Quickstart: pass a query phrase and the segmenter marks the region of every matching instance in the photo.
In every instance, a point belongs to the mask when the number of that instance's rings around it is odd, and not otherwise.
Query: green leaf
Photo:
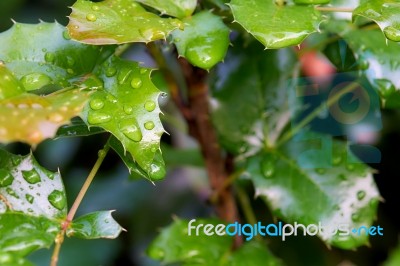
[[[326,4],[330,3],[330,0],[294,0],[294,3],[299,4],[311,4],[315,5],[320,4]]]
[[[15,255],[3,252],[0,251],[0,265],[5,266],[33,266],[33,264],[26,260]]]
[[[243,244],[238,250],[234,252],[232,256],[231,256],[227,265],[232,266],[240,266],[244,265],[249,266],[257,266],[261,265],[268,266],[274,266],[283,265],[281,261],[280,261],[268,250],[266,246],[259,242],[253,241],[249,242]]]
[[[162,18],[152,13],[148,12],[139,4],[131,0],[121,0],[117,2],[112,0],[107,0],[96,3],[85,0],[78,0],[72,7],[72,12],[70,16],[70,21],[67,27],[72,38],[81,42],[98,45],[103,44],[118,44],[132,42],[148,42],[160,39],[164,39],[172,30],[182,27],[182,23],[176,19],[166,18]]]
[[[177,47],[180,56],[186,57],[191,64],[204,69],[209,69],[220,61],[225,57],[229,44],[229,29],[223,22],[221,18],[207,11],[203,11],[183,20],[185,24],[185,28],[183,31],[179,30],[172,32],[173,41]]]
[[[385,262],[383,265],[384,266],[395,266],[400,265],[400,248],[398,247],[395,248],[395,249],[391,251],[389,258]]]
[[[165,165],[163,159],[161,155],[161,151],[156,152],[151,168],[149,172],[147,172],[140,167],[136,161],[132,158],[131,154],[125,152],[121,142],[117,140],[114,136],[110,141],[110,146],[120,157],[129,170],[130,176],[131,179],[135,179],[143,177],[153,182],[158,180],[163,179],[166,173]]]
[[[197,4],[197,0],[135,0],[138,2],[142,3],[155,9],[161,12],[161,14],[165,14],[180,18],[187,17],[191,15],[195,9]]]
[[[214,74],[217,78],[210,85],[213,92],[213,98],[211,102],[213,122],[220,136],[220,140],[224,147],[234,154],[253,153],[265,146],[273,146],[290,117],[288,112],[287,91],[291,86],[287,80],[291,78],[292,73],[297,70],[296,58],[292,50],[286,49],[264,51],[262,46],[257,42],[246,44],[239,40],[232,45],[224,64],[218,65]]]
[[[65,217],[67,212],[67,208],[65,192],[60,173],[56,172],[52,172],[42,167],[37,163],[32,154],[24,156],[14,155],[5,151],[0,149],[0,213],[4,213],[7,209],[14,212],[21,212],[35,216],[43,216],[50,219],[61,219]]]
[[[88,136],[102,133],[106,132],[101,128],[92,126],[93,127],[88,127],[86,123],[80,118],[77,117],[70,120],[72,121],[68,124],[60,127],[57,131],[56,138],[67,137],[73,137]]]
[[[388,108],[396,108],[400,106],[400,81],[398,78],[400,71],[400,60],[392,54],[397,54],[400,48],[400,44],[391,42],[387,43],[379,30],[370,30],[366,31],[360,30],[350,30],[342,34],[344,38],[347,42],[350,48],[354,51],[355,55],[359,62],[360,66],[363,66],[364,73],[370,82],[378,91],[382,97],[384,106]]]
[[[367,1],[356,8],[353,12],[353,19],[358,16],[364,17],[368,19],[372,20],[377,23],[385,35],[388,39],[396,42],[400,42],[400,18],[398,15],[400,12],[400,1],[396,0],[375,0],[371,1]]]
[[[70,119],[80,114],[89,97],[89,92],[83,91],[79,89],[63,90],[45,96],[40,96],[26,93],[16,97],[0,100],[0,142],[6,142],[21,141],[32,145],[36,145],[45,139],[54,137],[58,129],[61,125],[69,123]]]
[[[97,239],[102,238],[113,239],[119,236],[119,235],[123,229],[114,219],[111,215],[112,211],[100,211],[98,212],[90,213],[76,219],[72,222],[66,233],[68,237],[74,237],[86,239]]]
[[[65,192],[61,179],[60,174],[49,171],[41,167],[36,161],[31,154],[24,156],[14,155],[0,149],[0,236],[0,251],[8,253],[18,256],[24,256],[40,248],[48,248],[53,242],[57,234],[60,230],[60,221],[66,216],[67,208]]]
[[[0,232],[1,236],[0,241],[0,262],[5,259],[5,262],[15,260],[19,261],[18,257],[24,256],[38,249],[45,248],[49,248],[52,244],[60,228],[58,223],[44,217],[36,217],[21,213],[4,213],[0,215],[0,225],[1,223]],[[1,254],[1,252],[7,253],[9,254]],[[18,264],[9,264],[14,266]]]
[[[8,68],[22,84],[26,91],[38,90],[44,86],[54,84],[58,86],[65,87],[70,86],[76,77],[92,72],[94,66],[112,52],[113,47],[104,48],[91,46],[78,43],[71,40],[65,28],[61,25],[57,23],[46,23],[42,22],[38,24],[23,24],[17,23],[10,29],[0,34],[0,41],[2,48],[0,51],[0,59],[5,63]]]
[[[315,10],[313,6],[286,5],[282,6],[275,5],[274,1],[256,0],[252,1],[240,0],[232,0],[229,5],[233,13],[235,21],[241,25],[267,48],[271,48],[275,49],[299,44],[309,35],[317,31],[322,18],[319,12]]]
[[[160,234],[153,242],[150,246],[147,252],[150,257],[154,259],[159,260],[166,264],[177,262],[181,262],[185,265],[208,265],[210,261],[216,264],[223,256],[229,252],[232,242],[232,238],[226,235],[220,236],[217,235],[207,236],[203,233],[198,236],[194,235],[194,231],[189,237],[188,232],[188,221],[186,220],[176,219],[171,225],[163,229]],[[200,219],[192,224],[194,226],[200,223],[218,225],[221,221],[210,219]]]
[[[156,154],[160,148],[160,138],[164,131],[163,127],[159,118],[160,110],[158,104],[158,98],[161,92],[151,83],[149,69],[139,67],[137,63],[112,57],[103,64],[99,69],[97,74],[104,82],[104,90],[99,90],[91,95],[91,100],[82,113],[83,120],[90,126],[95,126],[100,127],[110,132],[122,143],[124,150],[129,152],[141,168],[150,176],[157,176],[159,165],[153,163]]]
[[[352,155],[344,143],[334,140],[332,146],[326,144],[328,148],[324,150],[325,144],[323,135],[309,135],[303,140],[293,139],[284,149],[262,152],[248,160],[247,170],[250,178],[254,183],[256,194],[266,201],[275,215],[290,223],[298,222],[307,225],[320,223],[324,226],[330,227],[340,224],[345,224],[349,226],[349,230],[363,226],[370,226],[376,217],[379,193],[373,180],[371,170]],[[359,235],[353,234],[340,236],[328,234],[318,234],[324,241],[331,245],[346,249],[351,249],[367,243],[368,237],[364,234]]]

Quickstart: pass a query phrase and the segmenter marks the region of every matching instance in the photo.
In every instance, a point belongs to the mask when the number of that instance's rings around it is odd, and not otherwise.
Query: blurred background
[[[60,266],[93,266],[98,265],[111,266],[115,265],[122,266],[141,265],[148,266],[160,264],[146,257],[146,249],[161,227],[167,226],[175,216],[186,218],[204,217],[211,215],[211,209],[206,200],[210,194],[201,156],[194,141],[186,136],[184,122],[173,105],[169,102],[167,96],[160,104],[165,114],[162,118],[170,135],[164,134],[162,141],[163,153],[168,169],[168,175],[164,181],[157,182],[155,186],[146,180],[129,180],[128,171],[116,154],[111,152],[108,156],[82,204],[77,215],[99,210],[115,210],[114,217],[128,231],[115,240],[92,240],[66,239],[61,251]],[[400,217],[396,215],[400,205],[399,189],[397,185],[398,171],[398,153],[400,149],[400,112],[391,110],[382,112],[383,125],[378,146],[382,154],[382,163],[371,165],[378,170],[375,179],[385,202],[380,204],[377,224],[384,228],[384,237],[372,238],[370,247],[363,247],[355,251],[345,251],[333,248],[331,250],[315,237],[291,237],[285,243],[277,239],[267,239],[269,245],[274,253],[285,261],[287,265],[338,265],[342,266],[359,265],[381,265],[388,255],[397,245],[400,227]],[[97,158],[97,152],[107,140],[107,135],[102,134],[84,138],[48,140],[40,144],[34,152],[40,164],[54,171],[59,169],[63,177],[70,206],[90,170]],[[12,20],[25,23],[37,23],[40,19],[47,22],[57,21],[66,26],[73,0],[0,0],[0,31],[6,31],[12,24]],[[145,46],[141,44],[136,44],[123,55],[127,58],[143,62],[146,66],[155,67],[147,54]],[[254,207],[260,221],[272,221],[272,217],[265,205],[259,200],[254,200]],[[52,250],[40,250],[29,258],[38,265],[48,265]],[[7,150],[20,154],[27,154],[31,148],[22,144],[6,145]],[[155,81],[162,90],[167,90],[156,74]],[[183,169],[182,165],[190,165]],[[248,186],[249,194],[252,188]]]

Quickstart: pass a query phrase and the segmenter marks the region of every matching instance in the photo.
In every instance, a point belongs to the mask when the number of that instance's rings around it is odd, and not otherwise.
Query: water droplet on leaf
[[[149,121],[145,123],[144,126],[147,130],[152,130],[155,126],[154,122],[150,121]]]
[[[129,115],[130,114],[134,113],[133,112],[133,107],[132,107],[128,105],[124,105],[123,108],[124,112]]]
[[[107,67],[105,74],[107,77],[111,77],[115,75],[117,71],[117,69],[113,67],[109,67],[108,69]]]
[[[262,173],[266,178],[270,178],[274,175],[275,171],[275,169],[274,162],[269,158],[264,158],[261,162],[261,169]]]
[[[361,201],[362,200],[365,198],[366,194],[366,192],[362,190],[361,190],[357,192],[357,199]]]
[[[95,15],[91,13],[89,13],[88,15],[87,13],[86,19],[91,22],[95,22],[97,19],[96,15]]]
[[[149,112],[153,111],[156,107],[156,105],[154,101],[147,101],[144,106],[147,111]]]
[[[164,178],[166,173],[166,170],[164,164],[160,164],[152,163],[150,166],[150,168],[149,175],[152,180],[160,180]]]
[[[63,38],[66,40],[71,40],[71,38],[68,31],[66,29],[63,33]]]
[[[55,58],[55,54],[51,52],[47,52],[44,57],[46,62],[47,62],[51,63],[54,62]]]
[[[15,198],[19,199],[19,197],[14,190],[9,187],[8,188],[7,186],[6,191],[9,195],[14,197]]]
[[[23,170],[22,171],[22,175],[25,180],[29,183],[31,184],[35,184],[41,181],[41,180],[40,176],[36,170],[36,169],[33,168],[33,169],[27,171]]]
[[[52,206],[59,210],[62,210],[66,205],[66,199],[62,191],[56,190],[55,190],[49,194],[48,199],[48,200]]]
[[[34,200],[34,197],[32,195],[28,194],[26,194],[25,197],[28,202],[32,204]]]
[[[383,31],[386,37],[391,40],[396,42],[400,42],[400,30],[395,28],[396,27],[390,26],[388,26],[384,28]]]
[[[354,222],[358,222],[360,219],[360,215],[356,213],[353,213],[351,216],[352,221]]]
[[[33,73],[26,75],[21,78],[21,82],[25,88],[25,90],[30,91],[39,89],[42,87],[51,83],[52,79],[48,76],[44,74],[40,73]]]
[[[377,86],[379,91],[382,96],[382,97],[387,98],[391,96],[396,90],[393,84],[390,80],[384,79],[375,79],[374,81]]]
[[[138,126],[136,125],[135,121],[131,120],[125,120],[120,123],[120,129],[123,134],[128,138],[136,142],[138,142],[142,140],[142,133]]]
[[[92,100],[91,100],[89,104],[91,108],[91,109],[95,110],[99,110],[103,108],[104,106],[104,101],[101,99],[97,98]]]
[[[88,121],[89,123],[94,125],[97,124],[105,123],[111,120],[111,116],[107,114],[99,112],[90,112],[88,116]]]
[[[5,187],[11,185],[14,179],[13,175],[4,169],[0,169],[0,187]]]
[[[136,77],[132,79],[131,84],[132,88],[136,89],[140,88],[142,84],[142,80],[139,78]]]

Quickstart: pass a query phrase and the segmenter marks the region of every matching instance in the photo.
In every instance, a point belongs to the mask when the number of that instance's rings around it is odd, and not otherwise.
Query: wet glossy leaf
[[[13,254],[2,252],[0,250],[0,265],[5,266],[33,266],[33,264],[28,261]]]
[[[348,152],[345,144],[334,140],[333,145],[326,151],[331,151],[334,155],[329,155],[321,146],[323,135],[315,135],[309,135],[308,139],[300,140],[293,139],[284,149],[270,152],[263,152],[249,159],[247,170],[250,178],[254,183],[256,195],[262,197],[270,207],[275,215],[289,223],[316,224],[320,222],[324,226],[330,227],[340,224],[347,224],[350,231],[361,226],[371,226],[376,215],[379,193],[373,180],[371,170]],[[352,232],[348,235],[332,235],[328,229],[324,235],[319,232],[319,237],[331,245],[346,249],[351,249],[368,243],[368,237],[364,234],[359,235]]]
[[[141,168],[138,164],[132,157],[130,153],[126,153],[121,142],[114,137],[110,139],[110,145],[113,150],[118,154],[128,169],[130,176],[131,179],[135,179],[144,177],[145,178],[151,181],[154,181],[146,171]]]
[[[188,59],[189,62],[194,65],[204,69],[209,69],[219,62],[224,59],[229,45],[229,28],[225,25],[220,17],[206,11],[198,13],[191,17],[183,20],[185,24],[184,30],[176,30],[172,33],[173,41],[177,47],[179,54]]]
[[[0,100],[0,142],[6,142],[21,141],[32,145],[36,145],[46,138],[54,137],[58,129],[61,125],[69,123],[70,119],[80,114],[89,97],[89,93],[78,89],[72,90],[62,90],[46,96],[40,96],[26,93],[16,97]]]
[[[102,61],[104,56],[109,55],[112,51],[112,47],[105,48],[90,46],[78,43],[71,40],[63,26],[57,23],[46,23],[42,22],[38,24],[14,24],[12,28],[0,34],[0,41],[1,45],[0,54],[0,59],[5,63],[7,67],[21,83],[26,91],[30,91],[39,89],[46,85],[55,84],[60,87],[70,86],[74,78],[91,72],[96,64]]]
[[[38,164],[32,154],[24,156],[14,155],[5,151],[0,149],[0,214],[7,211],[22,212],[34,216],[43,216],[50,219],[62,218],[66,216],[67,209],[66,198],[63,184],[59,173],[49,171]]]
[[[330,3],[330,0],[294,0],[294,3],[299,4],[314,4],[312,5],[321,4],[326,4]]]
[[[8,265],[16,266],[20,264],[11,264],[11,261],[17,262],[19,261],[18,257],[24,256],[38,249],[44,248],[48,248],[52,245],[60,227],[58,223],[43,217],[37,217],[21,213],[2,213],[0,216],[0,225],[1,223],[0,232],[1,236],[0,241],[0,265]],[[31,265],[26,262],[19,265]],[[3,264],[2,259],[6,262]]]
[[[172,30],[182,27],[182,23],[179,20],[170,18],[162,18],[152,13],[146,11],[140,4],[130,0],[108,0],[96,3],[84,0],[78,0],[72,7],[72,12],[70,16],[70,21],[67,27],[72,38],[81,42],[92,44],[118,44],[132,42],[148,42],[160,39],[164,39]]]
[[[137,63],[123,60],[116,58],[110,58],[99,70],[97,74],[104,82],[104,90],[99,90],[92,95],[89,103],[85,108],[82,114],[83,120],[89,125],[100,127],[112,133],[122,144],[125,151],[129,152],[141,168],[150,176],[158,176],[160,168],[159,165],[153,163],[156,154],[159,150],[160,146],[160,138],[164,131],[163,127],[159,118],[160,112],[158,104],[158,99],[160,92],[152,83],[150,79],[150,70],[139,67]]]
[[[67,230],[67,236],[71,237],[71,236],[79,238],[88,239],[96,239],[103,238],[112,239],[116,238],[120,234],[123,229],[114,219],[111,215],[112,211],[100,211],[98,212],[90,213],[75,219]]]
[[[213,91],[213,98],[211,102],[213,121],[218,131],[222,145],[234,154],[246,153],[253,153],[267,145],[273,146],[283,128],[290,118],[288,108],[287,93],[292,86],[288,81],[297,67],[294,53],[291,49],[266,50],[256,41],[244,47],[243,43],[235,42],[229,52],[225,62],[217,66],[215,74],[217,78],[210,85]]]
[[[249,266],[257,266],[261,265],[268,266],[274,266],[283,265],[267,248],[265,245],[258,242],[253,241],[249,242],[243,244],[239,249],[234,252],[230,258],[228,263],[225,265],[234,266],[240,266],[244,265]]]
[[[215,235],[207,236],[203,233],[196,237],[194,230],[189,237],[188,233],[188,222],[190,221],[177,219],[171,225],[166,228],[164,228],[150,246],[147,252],[150,257],[154,259],[159,260],[166,264],[170,263],[179,262],[183,263],[183,265],[208,265],[211,260],[216,266],[222,257],[229,252],[232,242],[232,238],[226,235],[222,236]],[[221,223],[220,221],[210,219],[206,220],[200,219],[195,222],[191,225],[196,225],[200,223],[207,224],[211,224],[215,225]]]
[[[236,22],[237,22],[250,33],[266,47],[275,49],[299,44],[309,35],[317,31],[322,18],[319,12],[315,10],[313,6],[289,5],[278,6],[273,1],[255,0],[251,1],[243,0],[232,0],[229,4],[233,13]]]
[[[400,106],[400,81],[398,78],[400,71],[400,59],[393,55],[398,53],[400,49],[400,44],[391,42],[387,43],[379,30],[371,30],[367,31],[357,30],[351,30],[343,34],[344,39],[348,42],[349,47],[354,51],[356,57],[364,69],[364,73],[370,82],[378,91],[382,97],[384,106],[390,108],[396,108]]]
[[[197,4],[197,0],[135,0],[138,2],[142,3],[155,9],[161,12],[161,14],[165,14],[180,18],[187,17],[191,15],[195,9]]]
[[[400,42],[400,18],[398,15],[400,12],[400,1],[396,0],[376,0],[372,1],[367,1],[356,8],[353,12],[353,19],[358,16],[361,16],[374,21],[377,23],[385,35],[388,39],[396,42]]]
[[[64,187],[59,173],[51,172],[41,167],[36,161],[31,154],[24,156],[14,155],[0,149],[0,236],[0,250],[17,256],[24,256],[38,249],[49,247],[53,242],[57,234],[60,230],[60,220],[66,216],[67,207]]]

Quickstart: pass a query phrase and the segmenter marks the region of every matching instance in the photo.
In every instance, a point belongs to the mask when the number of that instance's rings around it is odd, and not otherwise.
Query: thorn
[[[17,23],[12,17],[11,20],[13,23],[13,24],[17,24]]]
[[[176,214],[172,214],[171,217],[174,222],[179,221],[180,220],[178,216]]]

